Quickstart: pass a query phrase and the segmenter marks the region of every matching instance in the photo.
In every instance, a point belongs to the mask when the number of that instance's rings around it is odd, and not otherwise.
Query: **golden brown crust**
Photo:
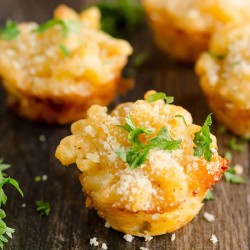
[[[237,135],[242,136],[247,139],[248,138],[250,138],[250,109],[242,108],[237,104],[226,98],[217,93],[212,93],[207,91],[203,89],[203,91],[210,107],[217,119],[217,120],[223,124]]]
[[[196,0],[190,0],[186,1],[178,0],[143,0],[143,4],[152,30],[153,31],[156,43],[164,52],[177,59],[186,62],[195,62],[200,53],[207,50],[210,39],[215,31],[223,29],[227,23],[236,23],[248,20],[250,16],[248,11],[250,4],[246,1],[241,1],[239,4],[237,0],[214,0],[210,1]]]
[[[134,103],[126,103],[118,105],[108,116],[107,108],[94,105],[88,110],[86,119],[75,122],[71,127],[72,135],[65,138],[61,141],[56,151],[56,157],[65,165],[75,163],[81,172],[80,179],[86,198],[86,206],[96,208],[99,215],[106,220],[114,228],[125,233],[141,236],[162,234],[173,231],[185,225],[196,215],[202,206],[202,202],[207,192],[215,183],[219,181],[223,173],[227,168],[229,162],[218,156],[216,138],[211,134],[212,142],[210,146],[213,154],[210,162],[203,157],[194,156],[194,135],[201,127],[192,123],[192,117],[186,110],[178,106],[165,104],[163,100],[150,103],[146,99],[155,92],[151,91],[145,95],[145,100],[139,100]],[[116,153],[122,148],[128,152],[132,144],[128,141],[128,132],[117,125],[122,125],[129,114],[136,127],[146,128],[153,132],[149,135],[140,135],[140,142],[147,144],[164,126],[169,132],[171,138],[181,140],[180,148],[172,151],[162,149],[155,147],[150,150],[144,163],[137,168],[131,169],[128,163],[120,158]],[[180,119],[176,115],[183,116],[187,124]]]
[[[0,74],[3,79],[4,85],[8,98],[7,102],[9,107],[13,108],[15,112],[22,116],[34,121],[43,121],[49,123],[55,123],[64,124],[72,122],[84,117],[88,108],[93,104],[108,105],[120,91],[128,89],[129,84],[121,84],[121,72],[127,61],[128,56],[132,53],[132,49],[128,42],[123,40],[113,38],[107,34],[99,30],[100,22],[100,11],[95,7],[90,8],[79,14],[73,10],[64,5],[59,5],[54,12],[54,19],[62,19],[69,23],[71,28],[65,36],[62,31],[62,27],[58,25],[53,26],[43,32],[34,32],[38,25],[35,23],[22,23],[18,25],[20,32],[19,36],[15,39],[11,41],[0,40]]]

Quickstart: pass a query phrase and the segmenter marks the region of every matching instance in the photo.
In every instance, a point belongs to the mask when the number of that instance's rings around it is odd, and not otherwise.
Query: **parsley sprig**
[[[101,0],[97,5],[101,12],[101,29],[106,32],[115,37],[124,38],[128,37],[132,33],[141,26],[144,20],[144,12],[142,7],[139,1],[131,0],[119,0],[111,2],[106,0]]]
[[[244,184],[245,182],[244,178],[240,177],[242,176],[237,175],[235,170],[233,166],[232,165],[232,156],[231,152],[228,151],[226,152],[224,157],[227,158],[230,162],[230,166],[228,170],[224,173],[224,177],[226,181],[234,184]]]
[[[168,104],[173,103],[174,101],[174,97],[172,96],[168,96],[163,92],[157,92],[153,94],[148,97],[147,101],[151,103],[152,102],[154,102],[158,100],[163,100]]]
[[[67,37],[70,32],[76,32],[78,31],[80,27],[80,23],[78,21],[74,20],[55,19],[54,19],[52,19],[48,21],[39,25],[36,29],[33,30],[33,32],[42,33],[55,26],[60,26],[62,29],[62,33],[64,37]]]
[[[199,131],[195,133],[194,142],[196,146],[194,149],[194,156],[199,156],[200,158],[203,154],[207,161],[211,161],[212,156],[212,152],[210,148],[210,145],[212,141],[210,134],[210,127],[212,124],[212,120],[211,115],[213,114],[209,114],[206,119],[204,124]]]
[[[44,201],[40,200],[38,201],[36,201],[37,211],[38,212],[40,216],[48,216],[50,212],[51,208],[49,202]]]
[[[10,41],[8,40],[13,40],[18,36],[20,32],[18,28],[17,23],[11,20],[7,20],[6,24],[4,28],[0,28],[0,39]]]
[[[213,190],[208,190],[206,195],[205,200],[209,201],[210,200],[214,200],[215,199],[214,194],[212,191]]]
[[[18,182],[16,180],[9,177],[7,177],[5,178],[3,173],[1,172],[4,170],[10,167],[10,165],[4,164],[3,165],[2,160],[0,160],[0,207],[3,205],[5,205],[7,201],[7,197],[3,189],[3,187],[5,184],[9,184],[15,187],[21,195],[23,198],[23,193],[19,186]],[[8,239],[5,237],[8,236],[10,238],[12,238],[12,234],[16,231],[12,228],[8,227],[4,221],[3,220],[6,216],[6,215],[3,209],[0,209],[0,248],[3,249],[4,245],[4,244],[8,242]]]
[[[138,137],[143,134],[148,135],[152,134],[152,131],[146,128],[136,127],[130,116],[124,119],[126,122],[124,126],[118,125],[117,126],[122,128],[129,132],[128,136],[128,140],[133,146],[126,151],[123,147],[116,153],[120,159],[126,162],[130,165],[131,169],[135,169],[145,162],[149,153],[151,149],[155,148],[159,148],[159,149],[172,151],[180,148],[181,140],[172,140],[170,136],[169,132],[166,128],[162,127],[159,131],[156,137],[151,138],[147,144],[143,144]]]

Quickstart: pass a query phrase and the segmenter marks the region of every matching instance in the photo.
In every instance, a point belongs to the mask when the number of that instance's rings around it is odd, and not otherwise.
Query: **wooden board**
[[[104,221],[98,217],[95,211],[86,209],[78,178],[78,173],[75,167],[67,168],[62,166],[54,157],[55,150],[60,140],[69,133],[69,126],[59,127],[31,123],[17,117],[4,106],[5,94],[1,87],[0,92],[0,155],[6,162],[11,164],[12,168],[7,173],[18,180],[26,196],[22,200],[14,189],[8,188],[7,192],[9,198],[6,208],[8,225],[16,229],[13,239],[8,243],[6,249],[34,250],[39,249],[50,250],[71,249],[101,249],[89,245],[90,238],[97,237],[100,243],[107,243],[108,249],[117,250],[138,249],[142,246],[155,250],[176,249],[180,250],[187,249],[226,249],[245,250],[250,249],[250,185],[249,181],[244,185],[233,185],[222,181],[215,189],[216,200],[206,203],[198,216],[189,224],[176,232],[176,240],[171,242],[171,234],[155,237],[151,242],[146,242],[141,238],[137,238],[130,244],[123,239],[123,234],[104,227]],[[183,106],[193,114],[194,122],[198,124],[202,124],[209,111],[201,92],[192,66],[179,64],[170,60],[154,47],[150,33],[146,27],[130,38],[136,52],[148,51],[150,55],[148,62],[138,71],[136,79],[137,83],[136,87],[125,96],[117,97],[114,103],[117,104],[123,101],[132,101],[143,97],[144,92],[149,89],[159,90],[175,96],[175,103]],[[0,24],[4,24],[5,20],[10,17],[17,21],[30,20],[41,22],[51,18],[53,7],[62,2],[80,10],[85,1],[69,0],[65,1],[53,0],[0,0]],[[234,153],[234,162],[241,164],[244,168],[244,177],[249,180],[249,145],[245,142],[244,153]],[[41,218],[37,215],[35,201],[41,199],[49,201],[52,207],[51,214],[47,217]],[[229,133],[223,136],[217,134],[221,154],[226,151],[228,142],[233,135]],[[34,176],[45,174],[49,177],[47,182],[34,183]],[[205,211],[215,215],[216,221],[208,222],[202,217]],[[214,233],[220,241],[214,246],[209,239]],[[40,135],[44,135],[46,139],[43,143],[39,139]],[[214,134],[218,125],[214,124],[213,128]],[[20,207],[22,203],[26,204],[25,208]]]

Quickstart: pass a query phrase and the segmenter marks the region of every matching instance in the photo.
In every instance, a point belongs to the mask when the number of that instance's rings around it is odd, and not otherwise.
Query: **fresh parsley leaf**
[[[119,0],[111,2],[106,0],[102,0],[97,5],[101,12],[101,29],[106,32],[115,37],[123,38],[127,38],[130,34],[137,30],[142,24],[144,20],[144,12],[142,7],[139,1],[131,0]]]
[[[224,176],[227,182],[230,182],[236,184],[244,184],[245,182],[245,180],[240,176],[236,175],[235,170],[231,167],[230,166],[229,170],[224,173]]]
[[[206,119],[204,124],[199,131],[194,134],[195,135],[194,139],[194,143],[196,146],[194,149],[194,156],[199,156],[200,158],[203,154],[204,156],[204,157],[207,161],[211,161],[212,155],[213,154],[210,148],[210,145],[212,141],[210,134],[210,127],[212,124],[212,120],[211,115],[213,114],[209,114]]]
[[[230,161],[230,165],[231,164],[233,157],[231,152],[229,151],[227,151],[224,156],[224,158],[228,159]]]
[[[46,201],[38,200],[40,201],[36,201],[37,211],[38,212],[40,216],[48,216],[50,212],[51,208],[49,202],[44,202]]]
[[[185,124],[186,128],[188,126],[186,121],[184,117],[185,116],[178,114],[180,115],[175,115],[175,117],[180,118],[182,119],[184,124]]]
[[[60,44],[59,47],[61,51],[64,55],[65,57],[69,57],[70,56],[70,52],[69,49],[62,44]]]
[[[20,33],[19,29],[18,28],[17,23],[11,20],[8,20],[6,23],[5,27],[4,28],[0,28],[0,39],[9,41],[10,40],[14,40]]]
[[[23,193],[18,184],[17,181],[9,177],[5,178],[2,172],[4,170],[10,167],[10,165],[4,164],[3,165],[2,160],[0,160],[0,203],[0,207],[4,204],[6,204],[7,198],[7,197],[3,189],[3,186],[6,184],[10,184],[16,188],[18,190],[22,197],[23,197]],[[5,237],[8,236],[10,238],[12,238],[12,234],[16,231],[12,228],[8,227],[4,221],[3,220],[6,216],[6,215],[3,209],[0,209],[0,248],[3,249],[4,245],[4,244],[8,242],[8,239]]]
[[[48,21],[44,23],[43,23],[37,27],[37,28],[33,30],[33,32],[42,33],[55,26],[60,26],[62,29],[62,33],[64,37],[67,37],[70,32],[76,32],[78,31],[80,27],[80,23],[75,20],[70,20],[56,19],[52,19]]]
[[[221,126],[218,127],[217,132],[220,134],[225,134],[227,132],[227,128],[226,127],[221,125]]]
[[[149,139],[149,142],[147,144],[143,144],[138,137],[142,134],[149,135],[153,132],[151,130],[144,128],[136,127],[130,116],[124,119],[126,122],[124,126],[118,125],[117,126],[122,128],[128,132],[129,132],[128,136],[128,140],[133,146],[126,151],[123,147],[116,153],[119,158],[130,165],[131,169],[135,169],[145,162],[149,153],[151,149],[155,148],[159,148],[159,149],[172,151],[173,150],[179,149],[181,140],[172,140],[170,136],[169,131],[164,127],[160,129],[156,137]]]
[[[142,66],[147,60],[149,55],[147,54],[149,53],[143,52],[140,53],[134,56],[131,63],[131,67],[134,69],[136,69]]]
[[[148,97],[147,101],[151,103],[152,102],[154,102],[158,100],[166,100],[164,101],[168,104],[173,103],[174,99],[174,97],[172,96],[167,96],[165,93],[161,92],[157,92],[153,94]]]
[[[41,176],[36,176],[34,179],[35,182],[40,182],[42,180]]]
[[[237,144],[236,139],[236,137],[234,137],[230,140],[229,145],[229,146],[232,150],[236,151],[241,152],[244,150],[244,145],[242,144]]]
[[[210,190],[208,190],[206,195],[205,200],[209,201],[210,200],[214,200],[215,198],[213,192]]]
[[[222,55],[211,52],[208,52],[208,54],[212,57],[217,60],[224,60],[225,59],[227,55],[223,54],[225,55],[221,54]]]

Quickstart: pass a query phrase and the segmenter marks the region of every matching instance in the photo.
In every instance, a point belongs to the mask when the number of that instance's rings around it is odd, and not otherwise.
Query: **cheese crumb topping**
[[[123,236],[124,239],[129,242],[132,242],[134,238],[132,235],[128,234],[127,234]]]
[[[210,214],[206,212],[204,214],[204,218],[208,221],[210,222],[215,220],[215,219],[214,215]]]
[[[210,239],[210,241],[214,244],[215,244],[219,241],[215,235],[213,233]]]

